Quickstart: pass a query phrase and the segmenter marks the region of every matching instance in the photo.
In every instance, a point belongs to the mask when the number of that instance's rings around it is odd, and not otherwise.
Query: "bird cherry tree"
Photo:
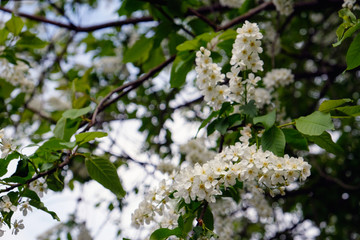
[[[87,221],[75,212],[67,219],[59,219],[57,213],[44,204],[42,199],[50,192],[76,191],[94,180],[113,193],[113,199],[98,203],[107,205],[107,212],[121,214],[129,209],[133,199],[141,199],[138,206],[127,219],[120,220],[132,223],[132,230],[125,229],[121,223],[114,226],[117,230],[114,238],[135,239],[309,239],[317,237],[327,239],[358,239],[360,189],[359,164],[359,92],[360,38],[357,31],[360,27],[358,2],[353,0],[311,0],[307,1],[285,0],[137,0],[107,1],[105,5],[114,9],[115,21],[81,24],[105,2],[93,0],[83,1],[45,0],[31,2],[0,1],[0,10],[3,14],[0,26],[0,144],[0,235],[17,234],[26,227],[26,216],[35,211],[45,211],[55,220],[66,222],[42,235],[42,239],[82,238],[91,239],[96,237],[94,230],[85,228]],[[142,136],[137,151],[124,141],[124,136],[135,134]],[[136,134],[126,127],[127,122],[137,126]],[[129,174],[139,176],[135,183],[127,181]],[[86,196],[79,195],[79,203]],[[179,121],[184,125],[177,129]]]

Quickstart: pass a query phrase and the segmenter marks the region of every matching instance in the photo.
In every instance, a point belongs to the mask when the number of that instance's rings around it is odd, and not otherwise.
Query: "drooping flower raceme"
[[[175,176],[172,184],[164,185],[157,190],[153,191],[146,199],[152,199],[155,204],[147,200],[142,202],[137,210],[133,213],[133,225],[138,226],[145,223],[149,223],[155,219],[155,212],[162,212],[160,205],[166,205],[167,193],[174,192],[173,196],[177,199],[182,199],[187,203],[205,200],[211,203],[216,203],[216,199],[223,194],[222,189],[232,187],[238,182],[243,182],[244,186],[249,189],[256,200],[249,200],[254,207],[261,209],[263,217],[268,217],[271,211],[264,204],[264,199],[258,195],[268,189],[271,195],[284,194],[285,187],[298,180],[304,181],[310,174],[310,170],[311,166],[300,157],[298,158],[287,156],[279,157],[268,151],[264,151],[255,145],[248,145],[249,140],[249,135],[242,135],[243,143],[239,142],[234,145],[225,148],[222,152],[217,154],[213,159],[202,165],[197,163],[194,167],[190,166],[179,171]],[[159,192],[163,193],[158,195],[153,193]],[[243,133],[249,132],[245,130]],[[164,189],[168,186],[168,190]],[[162,202],[158,201],[162,198]]]
[[[280,68],[282,69],[274,69],[271,71],[266,73],[265,77],[263,78],[263,82],[266,87],[266,88],[271,89],[273,90],[274,88],[283,87],[290,84],[294,82],[294,77],[290,69]]]
[[[195,69],[197,73],[197,85],[201,91],[204,96],[204,100],[211,106],[216,110],[220,108],[223,102],[225,102],[228,94],[228,88],[224,85],[220,85],[220,83],[224,82],[225,75],[221,73],[221,69],[215,62],[214,64],[210,56],[211,52],[203,47],[199,49],[201,50],[196,53],[196,67]]]
[[[204,96],[205,101],[216,110],[220,109],[222,103],[230,100],[240,104],[244,104],[251,100],[255,100],[255,102],[269,102],[262,100],[256,101],[255,97],[260,95],[255,93],[255,89],[262,78],[254,75],[257,71],[263,71],[263,62],[258,55],[263,51],[260,40],[263,36],[261,33],[257,24],[246,21],[242,27],[237,29],[237,36],[233,45],[232,56],[230,62],[232,66],[230,72],[226,73],[226,76],[229,80],[229,85],[224,84],[225,75],[221,73],[221,67],[212,61],[210,50],[201,47],[196,56],[196,64],[197,80],[196,82],[198,87]],[[253,73],[248,74],[246,80],[239,76],[241,71],[251,70]]]

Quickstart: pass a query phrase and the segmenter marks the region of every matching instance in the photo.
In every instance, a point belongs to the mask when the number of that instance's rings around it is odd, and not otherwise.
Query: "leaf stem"
[[[294,121],[292,122],[291,122],[277,126],[279,128],[285,127],[288,126],[296,124],[295,123],[295,121]]]

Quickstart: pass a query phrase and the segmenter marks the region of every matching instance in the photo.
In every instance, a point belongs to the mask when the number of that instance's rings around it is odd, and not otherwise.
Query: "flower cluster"
[[[271,89],[273,90],[274,88],[283,87],[292,83],[293,81],[294,83],[294,75],[292,74],[290,69],[280,68],[282,69],[274,69],[271,71],[266,73],[265,77],[263,78],[263,82],[266,87],[266,88]]]
[[[204,96],[205,101],[211,106],[215,109],[219,109],[223,103],[226,99],[228,89],[226,85],[220,85],[220,83],[224,82],[225,75],[221,73],[221,69],[215,62],[214,64],[210,56],[211,52],[203,47],[199,49],[201,50],[196,53],[196,67],[195,69],[197,73],[197,85],[201,91]]]
[[[264,36],[264,40],[265,46],[267,51],[266,51],[269,56],[275,56],[279,54],[281,49],[281,43],[280,38],[273,25],[271,22],[267,22],[262,24],[262,28],[263,28],[265,32]]]
[[[347,8],[352,9],[356,2],[356,0],[344,0],[344,3],[342,5],[343,8]]]
[[[170,185],[164,180],[160,182],[160,183],[157,189],[151,190],[145,198],[139,205],[132,215],[132,225],[138,228],[145,223],[149,224],[152,222],[159,222],[159,227],[173,228],[177,226],[177,220],[181,213],[175,211],[175,201],[169,198],[169,194],[171,193],[172,189]],[[155,218],[158,216],[162,216],[162,219],[159,221]]]
[[[24,200],[21,198],[18,200],[10,199],[9,195],[5,195],[1,197],[0,202],[0,212],[7,213],[12,213],[18,210],[18,207],[20,207],[19,209],[22,213],[23,216],[27,216],[28,212],[31,212],[32,210],[29,200]],[[47,192],[47,184],[46,184],[44,179],[37,179],[29,184],[29,189],[37,193],[38,196],[41,197]],[[15,220],[12,224],[12,234],[17,235],[20,230],[24,229],[24,227],[23,220]],[[3,218],[0,217],[0,237],[3,236],[5,231],[1,229],[4,223]]]
[[[10,152],[11,153],[14,149],[15,151],[15,146],[13,144],[12,140],[10,138],[6,138],[4,133],[4,129],[1,129],[0,132],[0,138],[1,144],[0,148],[1,152],[1,158],[6,158]]]
[[[0,204],[0,211],[3,212],[7,213],[14,212],[17,210],[17,206],[12,202],[8,195],[4,195],[1,199]],[[18,231],[24,228],[23,220],[15,220],[13,224],[12,222],[12,234],[17,235]],[[28,210],[32,210],[30,206],[29,207],[28,205],[24,211],[24,203],[23,205],[20,209],[23,213],[24,217],[26,215],[27,211]],[[0,237],[4,235],[5,231],[1,229],[3,225],[3,220],[4,219],[0,218]],[[25,214],[24,212],[25,210]]]
[[[20,86],[21,90],[25,92],[32,92],[34,88],[34,84],[32,80],[30,80],[28,76],[29,66],[27,65],[23,62],[18,61],[16,65],[9,63],[6,59],[2,58],[0,60],[0,78],[6,79],[8,82],[15,86]]]
[[[195,138],[197,139],[192,139],[185,144],[180,146],[180,152],[184,154],[185,154],[185,160],[192,165],[192,166],[196,164],[196,163],[203,164],[210,160],[211,159],[213,159],[216,153],[207,149],[205,143],[205,139],[203,138]]]
[[[261,78],[256,76],[252,73],[248,74],[247,79],[244,79],[238,75],[242,71],[249,70],[255,73],[258,71],[263,71],[263,61],[259,58],[259,53],[262,53],[261,43],[262,35],[257,24],[246,21],[242,27],[237,29],[237,36],[232,48],[232,56],[230,62],[231,66],[231,71],[226,74],[226,76],[229,80],[229,86],[223,84],[225,76],[221,72],[221,67],[212,61],[211,52],[203,47],[200,48],[196,55],[196,59],[197,85],[204,96],[205,101],[216,110],[220,108],[223,102],[230,100],[242,104],[246,103],[247,101],[254,100],[257,102],[259,107],[263,107],[264,103],[269,103],[270,93],[263,93],[267,90],[261,90],[256,93],[256,88]]]
[[[282,15],[288,16],[294,11],[293,4],[294,6],[293,0],[272,0],[274,5],[275,5],[277,11]]]
[[[220,0],[221,5],[233,8],[240,8],[245,1],[246,0]]]
[[[258,71],[263,71],[263,62],[260,58],[258,54],[262,52],[261,43],[260,39],[264,38],[257,24],[255,23],[250,23],[249,21],[245,21],[244,25],[240,28],[237,29],[237,35],[234,44],[233,43],[232,55],[230,63],[233,66],[231,70],[232,76],[237,76],[240,71],[246,70],[250,70],[255,73]]]
[[[250,131],[250,127],[246,126],[241,132],[243,135],[240,142],[225,148],[222,152],[217,154],[213,159],[201,165],[197,163],[193,166],[189,166],[180,170],[173,179],[173,183],[166,185],[164,180],[158,189],[151,192],[147,198],[143,201],[133,215],[133,225],[138,226],[153,221],[156,211],[160,216],[167,203],[169,193],[174,192],[173,196],[177,199],[182,199],[187,203],[205,200],[210,203],[216,203],[218,197],[223,194],[223,190],[233,186],[238,182],[242,182],[251,195],[250,201],[252,206],[258,210],[260,216],[265,218],[271,215],[270,207],[266,205],[263,193],[268,190],[272,196],[279,194],[284,194],[285,187],[299,179],[303,181],[310,175],[310,170],[311,166],[300,157],[298,158],[287,156],[279,157],[268,151],[264,151],[255,145],[249,145]]]
[[[175,192],[174,196],[178,198],[183,198],[187,204],[192,200],[206,200],[209,202],[216,202],[216,195],[221,195],[220,186],[229,187],[235,185],[237,180],[241,182],[254,182],[261,187],[269,190],[272,195],[284,192],[282,188],[299,179],[304,180],[310,175],[310,165],[301,158],[290,157],[286,155],[283,157],[278,157],[271,152],[258,149],[256,145],[249,145],[238,142],[234,145],[226,148],[220,153],[216,155],[214,159],[202,165],[196,163],[194,167],[189,167],[181,170],[176,176],[173,186]]]

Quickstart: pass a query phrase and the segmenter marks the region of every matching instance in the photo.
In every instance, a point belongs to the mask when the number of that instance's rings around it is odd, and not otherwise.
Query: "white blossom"
[[[12,234],[17,235],[17,233],[21,230],[25,228],[24,223],[23,225],[23,220],[17,221],[19,220],[15,220],[14,224],[13,222],[13,227]]]
[[[272,0],[274,5],[275,5],[277,11],[282,15],[288,16],[294,11],[293,6],[293,0]]]
[[[37,179],[33,181],[29,184],[29,189],[35,192],[36,192],[39,197],[43,197],[45,192],[46,194],[47,192],[47,182],[46,184],[45,179]]]
[[[15,212],[17,209],[18,208],[14,205],[13,204],[8,196],[9,195],[4,195],[6,196],[3,196],[0,203],[0,207],[1,211],[6,212],[12,212],[10,211]]]
[[[352,9],[356,2],[356,0],[344,0],[343,4],[342,5],[343,8],[347,8]]]

